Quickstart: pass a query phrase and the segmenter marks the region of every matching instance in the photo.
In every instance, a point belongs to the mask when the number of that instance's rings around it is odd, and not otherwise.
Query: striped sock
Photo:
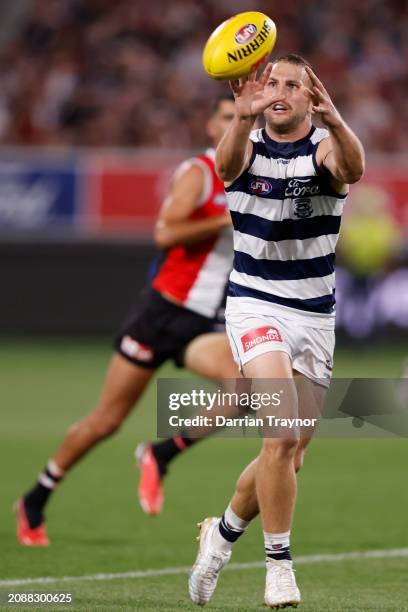
[[[265,550],[267,557],[276,560],[292,560],[290,549],[290,531],[288,531],[283,533],[275,534],[264,532]]]
[[[48,463],[44,470],[40,474],[37,481],[45,487],[50,489],[54,489],[64,476],[64,471],[57,465],[52,458]]]
[[[43,471],[39,474],[37,483],[29,492],[24,495],[24,505],[28,521],[31,528],[35,528],[42,523],[44,518],[43,514],[43,510],[51,494],[63,477],[64,471],[51,459]]]
[[[233,544],[245,531],[249,525],[249,521],[245,521],[236,515],[232,509],[231,504],[229,504],[222,517],[218,526],[218,529],[215,529],[213,535],[213,542],[216,548],[227,551],[231,550]]]

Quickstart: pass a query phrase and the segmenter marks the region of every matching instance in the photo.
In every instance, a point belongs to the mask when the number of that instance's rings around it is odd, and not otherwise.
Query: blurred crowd
[[[209,102],[214,94],[225,88],[227,84],[214,82],[205,75],[201,63],[202,48],[209,34],[221,21],[242,10],[262,10],[276,21],[278,30],[277,53],[292,51],[302,54],[312,63],[345,117],[371,152],[399,152],[408,150],[408,4],[405,0],[341,0],[287,0],[277,3],[260,0],[34,0],[30,11],[17,34],[0,51],[0,141],[4,144],[52,144],[94,146],[199,147],[205,145],[203,127]]]

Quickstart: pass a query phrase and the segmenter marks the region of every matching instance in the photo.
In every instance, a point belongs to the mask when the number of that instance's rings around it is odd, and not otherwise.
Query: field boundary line
[[[155,569],[114,573],[101,573],[90,575],[68,576],[56,576],[15,579],[8,579],[0,580],[0,587],[7,587],[35,584],[47,584],[88,581],[92,582],[97,581],[108,581],[122,579],[134,579],[165,576],[170,575],[188,574],[191,568],[189,567],[168,567],[170,568]],[[295,564],[308,564],[324,562],[338,562],[352,560],[377,559],[408,557],[408,548],[401,548],[399,549],[391,549],[359,551],[340,553],[325,553],[299,556],[295,558]],[[264,568],[265,562],[232,563],[226,567],[224,571],[233,571],[247,569],[253,569]]]

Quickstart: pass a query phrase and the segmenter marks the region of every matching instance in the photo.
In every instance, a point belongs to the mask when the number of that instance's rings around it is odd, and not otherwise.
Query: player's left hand
[[[312,85],[311,90],[305,87],[306,95],[310,96],[313,103],[312,110],[313,114],[319,115],[323,124],[330,128],[338,126],[342,121],[341,117],[333,103],[327,91],[312,69],[306,66],[306,71],[311,81]]]

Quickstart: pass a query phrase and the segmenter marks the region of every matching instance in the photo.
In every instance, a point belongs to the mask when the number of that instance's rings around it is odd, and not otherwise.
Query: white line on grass
[[[101,573],[92,575],[52,577],[46,577],[0,580],[0,587],[9,586],[18,586],[32,584],[49,584],[70,582],[91,581],[108,581],[120,579],[133,579],[155,577],[170,575],[186,574],[190,571],[190,567],[171,567],[153,570],[133,571],[118,573]],[[395,549],[373,550],[342,553],[308,555],[300,556],[295,559],[296,564],[307,564],[323,562],[336,562],[353,560],[395,558],[402,557],[408,557],[408,548]],[[237,570],[263,568],[265,562],[249,562],[247,563],[233,563],[227,566],[224,570]]]

